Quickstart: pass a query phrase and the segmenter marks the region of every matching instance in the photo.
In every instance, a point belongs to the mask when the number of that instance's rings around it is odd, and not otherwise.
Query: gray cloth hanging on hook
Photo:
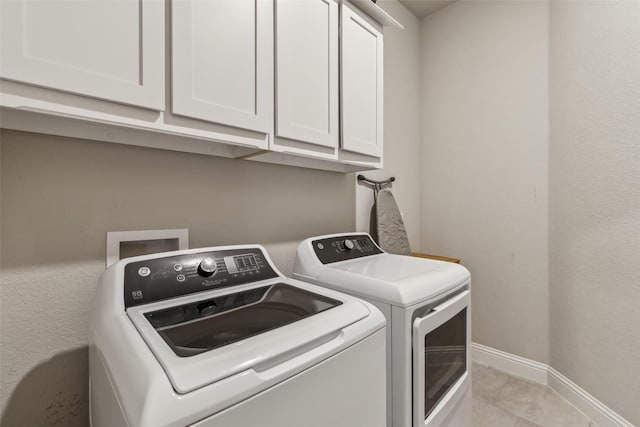
[[[411,255],[411,251],[406,231],[401,213],[390,189],[382,189],[376,188],[375,195],[375,217],[376,239],[382,249],[389,253],[404,255]]]

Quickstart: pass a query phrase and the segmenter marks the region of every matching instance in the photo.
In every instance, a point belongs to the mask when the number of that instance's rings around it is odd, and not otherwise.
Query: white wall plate
[[[189,229],[168,229],[166,230],[147,230],[129,231],[107,232],[106,266],[107,268],[114,263],[123,258],[152,253],[189,249]]]

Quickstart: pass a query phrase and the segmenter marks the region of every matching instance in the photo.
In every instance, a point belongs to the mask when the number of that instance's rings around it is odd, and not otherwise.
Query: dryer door
[[[470,363],[470,291],[466,290],[435,307],[423,317],[414,320],[412,333],[413,345],[413,412],[414,426],[424,426],[439,425],[447,416],[464,392],[470,381],[469,367]]]

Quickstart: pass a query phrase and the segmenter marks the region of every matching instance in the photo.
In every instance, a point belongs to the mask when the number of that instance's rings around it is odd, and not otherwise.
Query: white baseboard
[[[634,425],[612,410],[552,367],[549,367],[548,385],[591,419],[595,423],[600,427],[634,427]]]
[[[553,368],[551,366],[476,343],[472,343],[472,360],[479,364],[491,367],[511,375],[549,386],[568,401],[600,427],[635,427],[634,425],[612,410],[569,379]]]
[[[511,375],[529,380],[541,384],[548,385],[548,365],[518,356],[498,350],[494,348],[482,345],[477,343],[472,343],[472,360],[477,363],[495,368]]]

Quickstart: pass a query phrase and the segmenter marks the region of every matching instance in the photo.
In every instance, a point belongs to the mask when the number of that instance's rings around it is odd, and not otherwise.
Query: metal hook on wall
[[[356,177],[358,181],[363,182],[373,187],[375,200],[377,200],[377,196],[379,191],[381,190],[384,185],[390,184],[396,180],[396,177],[391,177],[385,180],[380,181],[367,178],[364,175],[360,174]]]

